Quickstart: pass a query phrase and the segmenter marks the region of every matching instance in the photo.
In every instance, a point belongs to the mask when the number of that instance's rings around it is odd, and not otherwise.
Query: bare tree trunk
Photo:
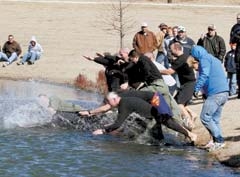
[[[121,10],[122,8],[122,0],[120,0],[119,2],[120,12],[119,10],[120,14],[119,13],[120,21],[120,35],[119,33],[120,37],[120,48],[124,47],[123,46],[123,35],[124,37],[123,32],[123,11]]]
[[[168,0],[168,3],[172,3],[172,0]]]

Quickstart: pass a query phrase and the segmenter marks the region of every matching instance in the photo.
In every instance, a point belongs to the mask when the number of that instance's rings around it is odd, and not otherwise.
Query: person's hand
[[[193,96],[196,98],[200,97],[199,96],[199,91],[194,91]]]
[[[99,57],[104,57],[104,55],[100,53],[97,52],[96,55]]]
[[[104,129],[99,129],[95,130],[92,134],[95,135],[99,135],[104,134]]]
[[[121,59],[120,58],[117,62],[117,65],[121,65],[121,64],[125,63],[125,61]]]
[[[90,111],[85,110],[87,111],[79,111],[79,114],[82,116],[90,116],[92,115],[88,112]]]
[[[129,87],[128,82],[121,84],[120,87],[122,90],[127,90]]]
[[[56,112],[56,110],[51,107],[48,107],[48,111],[52,114],[50,115],[54,115]]]
[[[94,59],[94,58],[89,56],[83,55],[83,57],[91,61],[95,60]]]

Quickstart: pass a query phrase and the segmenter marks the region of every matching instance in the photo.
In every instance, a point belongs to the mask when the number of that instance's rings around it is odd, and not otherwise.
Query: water
[[[204,177],[231,177],[240,176],[240,173],[229,168],[221,165],[204,151],[188,146],[168,146],[162,147],[141,145],[127,142],[126,140],[106,135],[102,136],[94,136],[89,132],[80,132],[76,130],[50,128],[38,126],[50,121],[51,118],[43,111],[39,111],[37,116],[33,117],[29,112],[34,112],[34,99],[38,94],[43,93],[50,95],[56,94],[61,96],[61,98],[73,101],[89,108],[97,106],[101,102],[102,97],[95,93],[90,93],[66,86],[41,83],[32,81],[28,82],[22,81],[14,81],[0,80],[1,118],[8,120],[8,126],[1,126],[0,133],[0,176],[7,177],[86,177],[104,176],[125,177],[140,177],[152,176],[167,177],[199,176]],[[14,105],[8,110],[8,104]]]

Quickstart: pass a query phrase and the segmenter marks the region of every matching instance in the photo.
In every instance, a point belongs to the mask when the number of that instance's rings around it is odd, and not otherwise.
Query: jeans
[[[157,62],[161,64],[166,68],[169,68],[169,62],[167,56],[162,52],[160,52],[158,51],[156,59]]]
[[[0,61],[5,61],[9,63],[7,64],[11,64],[13,61],[17,60],[17,56],[18,57],[16,52],[13,52],[9,58],[8,58],[6,54],[2,52],[0,52]]]
[[[41,54],[38,52],[30,51],[32,52],[27,52],[23,57],[21,62],[24,63],[27,61],[29,61],[33,63],[37,60],[40,59]]]
[[[218,93],[214,95],[208,96],[203,105],[202,110],[200,116],[201,121],[203,124],[207,129],[212,136],[214,142],[223,143],[224,141],[221,130],[220,125],[220,119],[223,107],[226,102],[227,102],[228,98],[228,92],[221,92],[223,93]]]
[[[230,91],[229,95],[233,95],[236,94],[237,86],[237,77],[236,73],[232,73],[228,72],[227,75],[228,82],[229,86],[229,91]]]

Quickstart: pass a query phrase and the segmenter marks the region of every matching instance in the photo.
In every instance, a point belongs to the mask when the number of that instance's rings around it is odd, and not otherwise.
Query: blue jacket
[[[199,61],[199,66],[198,71],[199,69],[199,76],[196,83],[194,91],[200,91],[202,88],[203,93],[209,96],[219,93],[229,91],[227,80],[226,76],[221,63],[220,60],[219,60],[207,52],[203,47],[199,46],[193,46],[191,50],[191,54],[195,59]]]

